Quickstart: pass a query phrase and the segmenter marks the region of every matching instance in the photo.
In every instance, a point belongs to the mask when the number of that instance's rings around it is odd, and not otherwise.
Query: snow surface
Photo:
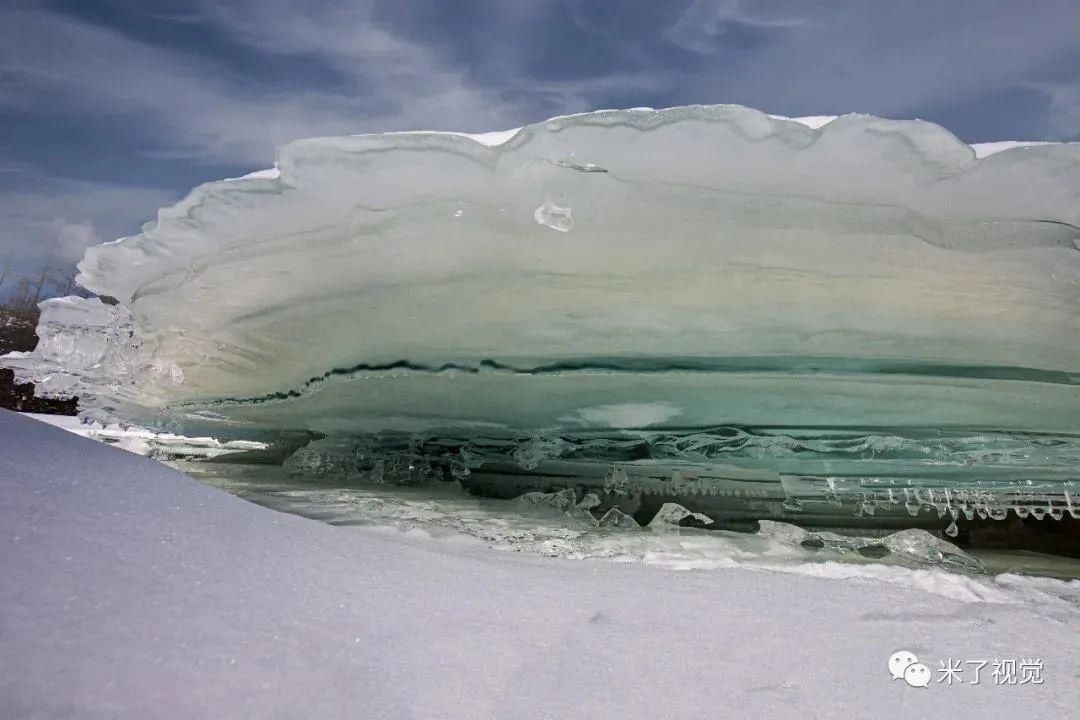
[[[846,581],[739,568],[679,572],[634,564],[578,562],[492,552],[472,544],[385,531],[350,531],[261,508],[202,485],[157,463],[6,412],[0,412],[0,571],[0,708],[11,718],[392,718],[941,717],[1067,718],[1080,700],[1075,661],[1080,656],[1079,609],[1050,599],[1073,586],[1048,580],[1000,579],[1003,594],[1020,587],[1008,603],[958,601],[865,576],[855,567]],[[889,677],[886,660],[897,649],[911,650],[936,671],[939,659],[1040,658],[1046,683],[997,687],[986,674],[981,685],[910,687]]]
[[[971,146],[978,158],[988,157],[1010,149],[1045,146],[1054,144],[1056,143],[1041,141],[999,141],[995,142],[979,143]]]

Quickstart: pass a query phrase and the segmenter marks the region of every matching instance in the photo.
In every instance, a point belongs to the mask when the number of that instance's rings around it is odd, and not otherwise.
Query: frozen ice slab
[[[143,366],[126,395],[145,408],[201,407],[271,425],[369,429],[394,423],[492,422],[522,428],[611,422],[595,407],[666,404],[648,420],[690,425],[721,421],[760,423],[768,417],[831,425],[925,418],[930,425],[1000,418],[1003,403],[1021,426],[1074,430],[1076,360],[1080,351],[1076,290],[1080,277],[1080,145],[1015,148],[980,160],[972,149],[936,125],[847,115],[815,128],[736,106],[604,112],[566,117],[524,128],[500,144],[486,145],[467,136],[423,133],[312,139],[289,144],[278,154],[278,174],[204,185],[136,236],[91,249],[80,266],[83,286],[118,299],[133,315]],[[598,388],[580,403],[557,396],[492,413],[484,399],[534,390],[529,378],[602,373],[571,384]],[[715,385],[715,377],[695,383],[694,374],[723,375],[723,403],[668,399]],[[1011,398],[1051,384],[1044,408],[1033,414]],[[810,400],[786,389],[791,373],[813,376]],[[868,376],[876,392],[908,398],[904,403],[866,403]],[[386,378],[401,391],[384,393]]]
[[[509,458],[527,457],[587,438],[620,443],[625,432],[753,437],[716,472],[717,456],[704,476],[746,482],[792,512],[808,512],[815,500],[842,495],[873,514],[881,505],[935,507],[902,492],[973,489],[980,482],[1037,483],[1035,505],[1050,513],[1070,513],[1080,410],[1080,144],[972,148],[934,124],[855,115],[794,121],[735,106],[697,106],[662,110],[608,111],[558,118],[497,136],[409,133],[301,140],[280,150],[274,171],[199,187],[135,236],[87,250],[79,283],[121,302],[93,333],[131,334],[120,357],[74,352],[82,367],[63,388],[82,397],[87,411],[165,426],[211,424],[265,434],[297,430],[349,436],[384,433],[457,439],[460,449],[479,439],[510,440]],[[53,372],[56,363],[39,353],[10,361],[29,380]],[[87,321],[67,329],[54,321],[45,332],[81,345],[93,335]],[[939,442],[963,448],[920,455],[919,446]],[[808,452],[783,454],[808,443]]]
[[[105,404],[119,386],[128,385],[138,370],[135,353],[137,346],[129,312],[126,307],[106,304],[95,298],[90,299],[72,296],[45,300],[41,303],[37,332],[39,341],[33,352],[12,352],[0,358],[3,365],[14,370],[19,381],[30,380],[36,384],[35,391],[40,396],[63,398],[80,397],[83,408],[92,411]]]
[[[172,461],[184,459],[213,459],[228,455],[246,457],[267,449],[266,443],[238,440],[225,441],[209,437],[188,437],[131,426],[105,426],[92,422],[82,422],[78,417],[57,415],[22,413],[27,417],[68,431],[72,433],[108,444],[141,455],[164,461]]]

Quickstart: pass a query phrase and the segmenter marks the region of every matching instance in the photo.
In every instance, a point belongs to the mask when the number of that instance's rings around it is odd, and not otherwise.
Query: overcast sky
[[[0,268],[13,251],[20,271],[31,272],[50,246],[73,262],[86,244],[129,234],[195,184],[273,165],[274,146],[304,136],[416,129],[479,131],[509,128],[555,115],[600,108],[736,102],[786,116],[867,112],[888,117],[933,119],[969,142],[1005,139],[1080,139],[1080,0],[417,0],[0,0]]]

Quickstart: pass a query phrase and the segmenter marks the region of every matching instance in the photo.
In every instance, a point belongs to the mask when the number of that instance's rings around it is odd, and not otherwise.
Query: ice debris
[[[788,523],[761,519],[758,536],[776,541],[792,547],[796,546],[809,550],[826,550],[850,557],[855,555],[870,559],[881,559],[887,556],[892,563],[917,567],[930,566],[969,573],[984,573],[985,569],[980,561],[954,545],[921,529],[909,529],[896,532],[881,537],[845,535],[823,531],[810,531]]]
[[[692,512],[679,504],[670,502],[664,503],[650,522],[648,528],[656,530],[662,530],[681,527],[704,527],[714,524],[713,520],[704,514]]]

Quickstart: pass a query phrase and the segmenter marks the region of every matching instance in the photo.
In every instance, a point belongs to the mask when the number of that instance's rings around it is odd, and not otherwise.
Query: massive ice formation
[[[555,443],[636,431],[683,433],[723,426],[748,438],[734,451],[692,455],[722,477],[758,472],[788,509],[850,482],[860,498],[867,478],[970,486],[977,478],[1045,481],[1058,493],[1077,455],[1071,435],[1080,428],[1080,144],[974,149],[935,124],[852,115],[802,124],[733,105],[601,112],[561,118],[495,136],[412,133],[302,140],[281,149],[275,171],[201,186],[136,236],[90,249],[80,265],[82,286],[117,299],[108,332],[134,331],[120,365],[73,373],[86,403],[145,423],[157,417],[240,423],[256,432],[287,428],[329,433],[394,432],[474,440],[480,436]],[[24,358],[16,363],[28,377],[51,371]],[[734,467],[717,471],[718,453]]]

